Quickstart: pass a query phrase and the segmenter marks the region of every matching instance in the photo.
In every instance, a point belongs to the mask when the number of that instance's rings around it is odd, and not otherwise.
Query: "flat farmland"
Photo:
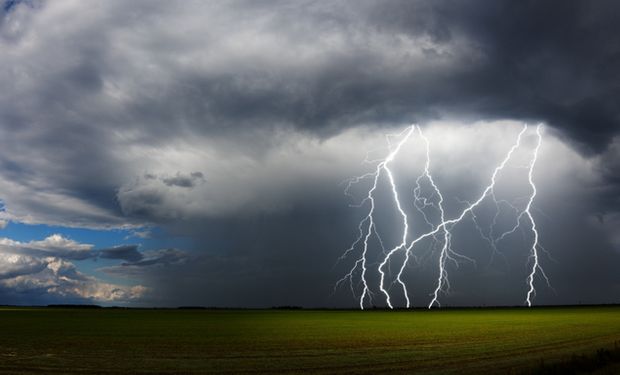
[[[570,363],[580,358],[593,363],[602,349],[617,352],[620,341],[620,306],[600,307],[465,309],[390,311],[289,310],[224,310],[29,308],[0,307],[0,372],[7,373],[261,373],[378,373],[387,372],[432,374],[529,373],[557,363]],[[596,363],[597,372],[605,373],[606,369],[618,369],[618,362]]]

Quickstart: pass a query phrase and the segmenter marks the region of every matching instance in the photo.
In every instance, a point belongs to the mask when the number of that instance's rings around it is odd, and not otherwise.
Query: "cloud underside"
[[[561,233],[560,227],[581,229],[606,262],[589,268],[615,264],[619,238],[613,233],[620,209],[620,109],[617,105],[620,52],[620,3],[612,1],[557,1],[531,2],[435,1],[235,2],[107,1],[95,6],[79,0],[8,2],[0,13],[0,155],[0,229],[14,222],[100,229],[125,228],[140,238],[150,237],[149,227],[160,226],[170,233],[188,238],[204,256],[193,258],[183,251],[163,246],[145,250],[127,244],[103,250],[59,236],[23,242],[0,238],[0,277],[7,290],[41,290],[59,295],[116,300],[145,298],[146,291],[120,285],[131,281],[155,290],[165,298],[192,303],[186,291],[200,289],[214,301],[267,300],[278,295],[323,304],[316,294],[329,290],[335,275],[325,273],[355,233],[357,216],[342,193],[343,180],[364,173],[387,149],[384,136],[412,123],[421,123],[430,140],[437,181],[454,202],[474,196],[523,123],[546,123],[542,150],[535,177],[540,190],[536,203],[552,220],[540,223],[544,233]],[[573,240],[547,240],[566,251],[566,270],[583,261],[589,245]],[[102,277],[124,279],[107,283],[77,270],[75,265],[96,260],[107,262],[97,270]],[[419,147],[405,153],[401,172],[419,167]],[[301,278],[295,294],[279,287],[288,281]],[[584,288],[602,284],[591,280]]]
[[[619,5],[613,2],[484,3],[480,2],[354,2],[296,4],[241,2],[226,3],[110,1],[93,8],[80,1],[61,2],[16,2],[5,8],[0,24],[3,69],[0,82],[5,89],[0,98],[0,170],[2,174],[0,189],[8,208],[5,219],[94,227],[139,227],[152,216],[184,216],[174,210],[158,211],[173,199],[191,205],[195,197],[192,190],[210,185],[211,177],[202,166],[214,159],[238,162],[230,167],[261,168],[252,163],[300,134],[326,140],[360,124],[391,127],[439,119],[466,122],[503,118],[546,122],[585,150],[604,151],[618,128],[617,88],[618,70],[613,68],[620,55],[618,24],[613,17]],[[174,198],[162,197],[161,190],[175,190]],[[230,203],[226,192],[212,200]],[[143,183],[148,175],[161,185]],[[216,214],[225,209],[208,207]],[[165,166],[164,156],[174,161]]]

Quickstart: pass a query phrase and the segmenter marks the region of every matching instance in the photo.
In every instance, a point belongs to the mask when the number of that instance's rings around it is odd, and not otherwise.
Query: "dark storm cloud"
[[[199,181],[204,181],[204,175],[200,172],[193,172],[188,175],[184,175],[179,173],[172,177],[166,177],[162,178],[163,183],[168,186],[176,186],[186,188],[191,188],[195,186]]]
[[[211,7],[137,3],[107,6],[106,11],[117,17],[108,29],[124,32],[128,26],[153,31],[157,42],[147,45],[141,40],[122,41],[137,52],[134,58],[143,58],[163,75],[139,89],[129,86],[117,64],[133,56],[127,51],[111,56],[115,41],[112,35],[96,33],[101,24],[81,25],[82,35],[69,34],[75,61],[52,68],[36,95],[28,100],[38,107],[46,108],[51,120],[66,121],[66,110],[74,109],[76,126],[94,119],[112,127],[130,125],[147,130],[146,139],[166,133],[177,135],[179,131],[221,132],[231,128],[288,125],[317,130],[342,128],[365,122],[398,124],[449,116],[468,116],[475,119],[508,118],[545,121],[568,132],[575,139],[600,150],[618,128],[618,109],[614,104],[619,90],[620,30],[615,18],[620,6],[615,1],[525,1],[521,2],[445,1],[428,2],[392,1],[321,4],[287,5],[276,2],[243,2]],[[208,42],[215,36],[236,37],[253,60],[241,60],[235,50],[221,50],[217,43],[203,43],[190,36],[160,30],[153,18],[161,11],[186,16],[191,10],[207,18],[220,17],[231,24],[192,24],[195,20],[188,17],[188,29],[202,28]],[[113,103],[94,103],[107,79],[131,93],[121,108],[106,108]],[[221,53],[213,69],[177,64],[170,53]],[[237,35],[232,27],[235,21],[255,18]],[[308,50],[308,62],[283,50],[291,46],[293,53]],[[264,53],[252,51],[273,40],[282,40],[281,46],[267,44]],[[259,34],[254,47],[245,31]],[[149,78],[149,71],[136,75],[138,82]],[[326,42],[335,39],[338,51]],[[136,13],[143,15],[139,20],[127,16]],[[5,113],[20,116],[13,110]]]
[[[493,2],[467,1],[463,2],[441,1],[425,7],[409,2],[391,2],[387,5],[379,5],[371,17],[380,27],[390,28],[396,32],[427,33],[440,42],[463,34],[474,43],[483,55],[481,61],[472,65],[464,72],[448,77],[453,83],[439,79],[420,89],[438,93],[437,104],[449,110],[452,106],[469,114],[521,119],[538,119],[565,130],[575,139],[597,148],[605,146],[620,128],[620,112],[615,104],[619,93],[620,71],[617,66],[620,61],[620,25],[614,20],[620,9],[620,4],[614,1],[589,2],[585,1],[549,1]]]
[[[143,256],[138,250],[138,245],[124,245],[106,249],[102,249],[98,251],[98,257],[105,259],[119,259],[124,260],[129,262],[133,262],[141,260]]]
[[[282,48],[289,46],[294,50],[310,49],[309,63],[285,53],[279,58],[241,61],[233,54],[221,58],[230,66],[209,71],[176,71],[177,79],[164,88],[163,96],[138,95],[129,103],[133,120],[152,122],[151,130],[165,131],[165,124],[182,120],[185,126],[201,132],[216,133],[237,129],[288,125],[321,132],[330,132],[361,123],[398,124],[447,117],[482,119],[507,118],[546,122],[565,131],[573,140],[600,151],[619,128],[619,114],[615,99],[619,95],[620,29],[614,15],[620,11],[618,3],[612,1],[590,2],[586,1],[500,2],[464,1],[412,2],[389,1],[385,2],[348,4],[286,6],[276,3],[245,3],[217,12],[236,12],[232,18],[256,17],[265,37],[282,39]],[[324,41],[330,38],[343,39],[336,52]],[[275,48],[260,56],[282,52]],[[245,41],[240,39],[252,51],[251,41]],[[291,18],[296,20],[296,28],[290,25]]]
[[[335,279],[343,268],[333,269],[339,250],[346,247],[351,236],[355,236],[355,225],[349,225],[358,213],[341,206],[339,210],[325,205],[297,208],[293,214],[262,215],[251,219],[220,219],[181,224],[176,230],[192,234],[201,247],[192,254],[176,254],[169,250],[173,260],[163,264],[163,258],[157,253],[151,260],[103,268],[102,271],[111,275],[140,280],[159,292],[147,304],[175,306],[190,305],[253,307],[265,307],[281,305],[326,306],[354,306],[354,300],[345,293],[334,297],[330,297]],[[161,259],[156,263],[153,258]]]
[[[202,228],[200,236],[185,223],[183,230],[192,232],[202,248],[190,261],[155,267],[122,265],[103,269],[107,274],[140,280],[160,293],[144,303],[171,306],[190,305],[246,307],[266,307],[282,305],[299,305],[307,307],[357,307],[357,301],[346,284],[333,293],[334,283],[350,269],[353,257],[336,264],[337,258],[357,235],[355,222],[361,213],[343,206],[338,209],[331,205],[300,208],[292,213],[237,220],[209,220],[194,224]],[[542,255],[541,260],[555,290],[548,288],[538,279],[536,304],[617,303],[620,297],[620,276],[614,270],[620,262],[620,253],[611,247],[604,234],[591,231],[584,219],[588,213],[567,209],[559,212],[553,202],[553,218],[561,217],[568,218],[558,222],[543,221],[543,241],[555,260]],[[485,241],[468,238],[467,232],[476,230],[468,221],[457,237],[457,248],[478,260],[478,267],[463,262],[459,268],[449,267],[453,293],[441,296],[442,306],[469,305],[522,305],[525,296],[527,271],[527,243],[517,236],[500,248],[506,255],[488,267],[491,251]],[[436,275],[436,257],[431,256],[407,267],[406,278],[414,306],[426,306]],[[404,303],[397,289],[392,288],[393,302]],[[376,289],[375,305],[382,306],[384,301]],[[378,263],[372,262],[369,267],[373,272]]]
[[[159,250],[154,250],[148,251],[144,253],[141,259],[121,264],[124,266],[135,266],[140,267],[145,266],[149,266],[161,264],[168,264],[181,263],[188,259],[188,254],[184,251],[176,249],[163,249]]]
[[[362,123],[387,126],[444,118],[475,120],[502,118],[545,121],[589,150],[603,151],[618,128],[618,70],[620,29],[613,16],[620,11],[617,1],[484,2],[480,1],[412,1],[308,3],[294,5],[278,2],[192,3],[111,1],[95,9],[79,3],[29,2],[6,2],[1,28],[3,56],[0,83],[7,88],[0,101],[3,151],[0,160],[7,195],[24,187],[38,192],[12,199],[12,211],[19,221],[36,211],[30,220],[78,226],[123,226],[148,221],[158,210],[126,202],[127,210],[118,205],[117,189],[145,171],[142,165],[153,150],[204,138],[230,146],[229,153],[252,151],[259,154],[273,146],[274,129],[297,129],[326,137]],[[177,168],[165,177],[166,186],[192,187],[201,179]],[[162,199],[160,192],[140,192],[155,204]]]
[[[149,279],[164,274],[168,277],[174,277],[175,274],[181,279],[194,277],[198,275],[187,275],[187,272],[183,272],[184,265],[191,261],[192,263],[204,265],[203,261],[204,257],[200,255],[192,255],[185,251],[172,248],[168,249],[151,250],[139,253],[139,257],[117,258],[127,260],[119,265],[100,268],[99,270],[109,275],[127,278],[135,278],[140,280]],[[173,279],[166,282],[173,284],[178,284]]]
[[[620,108],[616,103],[620,90],[620,23],[616,22],[620,3],[613,1],[395,1],[304,2],[242,1],[232,2],[106,1],[95,7],[85,2],[6,1],[0,17],[0,85],[5,88],[0,94],[0,197],[7,207],[0,220],[97,228],[137,226],[159,223],[172,233],[194,239],[196,256],[173,249],[141,252],[132,244],[116,248],[52,254],[74,260],[94,256],[126,262],[102,270],[113,276],[147,278],[167,303],[193,304],[197,294],[201,303],[225,305],[304,304],[308,305],[347,304],[350,299],[325,300],[339,274],[329,268],[356,233],[355,211],[345,212],[339,182],[350,175],[360,159],[350,148],[376,147],[346,134],[365,125],[387,131],[408,123],[455,119],[464,122],[499,119],[544,121],[552,127],[548,132],[579,146],[598,173],[596,178],[582,178],[586,199],[574,193],[559,196],[579,200],[581,205],[558,219],[557,228],[584,228],[580,218],[598,215],[604,219],[584,236],[598,251],[596,260],[571,244],[577,239],[556,242],[554,247],[565,249],[567,267],[557,267],[566,288],[559,292],[568,297],[572,287],[603,301],[596,286],[619,283],[612,276],[573,281],[563,271],[582,263],[582,276],[617,263],[617,246],[606,240],[617,222]],[[475,189],[459,181],[445,187],[461,196],[471,196]],[[492,282],[470,280],[467,290]],[[551,212],[565,203],[558,201],[546,208]],[[519,283],[522,275],[512,274],[509,281]]]

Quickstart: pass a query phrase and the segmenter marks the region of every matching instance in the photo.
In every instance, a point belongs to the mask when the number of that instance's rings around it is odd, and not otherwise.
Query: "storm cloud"
[[[355,237],[360,212],[348,205],[358,203],[343,195],[343,180],[369,171],[363,160],[383,156],[386,150],[383,135],[420,122],[431,139],[439,181],[451,197],[467,200],[476,194],[521,122],[545,123],[545,138],[538,172],[540,217],[547,248],[559,262],[549,261],[550,275],[556,274],[558,295],[540,295],[545,303],[601,302],[620,298],[620,282],[612,270],[619,265],[620,159],[620,68],[620,4],[615,1],[338,1],[332,2],[234,1],[230,2],[170,1],[5,1],[0,16],[0,124],[0,229],[12,222],[98,230],[127,230],[149,239],[153,226],[172,236],[188,239],[187,249],[177,249],[158,236],[147,250],[128,243],[91,247],[60,236],[21,242],[7,238],[0,245],[3,255],[21,257],[0,264],[0,275],[19,277],[50,266],[45,257],[70,261],[118,261],[99,267],[99,272],[157,290],[157,304],[260,305],[282,304],[346,305],[352,300],[340,293],[330,299],[331,287],[344,269],[331,267]],[[498,266],[487,273],[464,269],[463,291],[457,292],[452,303],[519,303],[522,275]],[[498,287],[482,297],[471,291],[491,283],[480,275],[507,281],[508,292]],[[420,295],[432,270],[419,271]],[[526,262],[515,254],[512,265]],[[514,243],[505,250],[510,253],[521,245]],[[471,238],[462,242],[481,249]],[[420,160],[414,151],[408,160]],[[604,285],[611,294],[599,292]]]

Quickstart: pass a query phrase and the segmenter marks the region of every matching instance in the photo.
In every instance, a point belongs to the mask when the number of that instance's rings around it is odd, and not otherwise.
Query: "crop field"
[[[389,372],[412,373],[530,373],[558,363],[570,366],[578,359],[595,363],[598,372],[618,370],[617,354],[620,343],[620,307],[603,307],[487,309],[388,311],[248,310],[101,309],[39,308],[0,307],[0,373],[291,373],[303,371],[311,373],[374,373]],[[601,362],[596,356],[603,348],[616,356],[611,361]]]

